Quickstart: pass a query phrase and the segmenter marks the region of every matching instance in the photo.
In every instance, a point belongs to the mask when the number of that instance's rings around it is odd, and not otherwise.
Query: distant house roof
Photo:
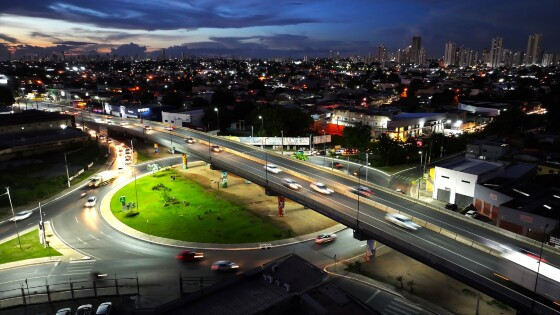
[[[480,175],[496,170],[501,167],[503,167],[503,164],[499,163],[490,162],[481,160],[469,159],[462,159],[462,160],[451,162],[438,166],[442,168],[450,169],[461,172],[476,175]]]
[[[434,117],[438,117],[438,118],[442,116],[445,117],[446,113],[402,113],[397,115],[393,116],[392,120],[400,120],[417,119]]]

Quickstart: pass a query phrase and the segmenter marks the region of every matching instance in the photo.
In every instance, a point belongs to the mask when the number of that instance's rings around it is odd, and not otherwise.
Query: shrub
[[[130,211],[126,213],[125,216],[126,217],[133,217],[138,215],[140,213],[137,211]]]

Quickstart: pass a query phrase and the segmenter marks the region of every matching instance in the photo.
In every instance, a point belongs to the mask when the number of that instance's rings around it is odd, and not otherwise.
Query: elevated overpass
[[[266,188],[269,193],[282,195],[352,228],[359,239],[375,239],[407,255],[511,305],[517,309],[541,314],[560,313],[560,290],[558,283],[540,275],[537,288],[540,295],[533,296],[536,273],[500,256],[499,245],[526,246],[537,252],[539,248],[528,240],[515,238],[493,227],[486,227],[468,219],[441,212],[379,187],[374,187],[376,194],[372,199],[360,197],[349,192],[348,187],[357,184],[356,179],[260,149],[183,128],[172,131],[165,131],[161,124],[150,122],[154,130],[146,130],[134,120],[126,120],[128,125],[109,125],[108,128],[117,130],[170,147],[175,147],[177,151],[186,152],[208,162],[215,167],[234,173]],[[383,220],[386,212],[402,212],[412,217],[425,228],[415,232],[401,229]],[[335,194],[328,196],[317,194],[309,188],[309,182],[322,181],[335,190]],[[281,183],[284,177],[297,177],[304,188],[296,191],[287,188]],[[560,266],[558,254],[549,248],[542,255],[553,265]],[[268,162],[278,165],[285,172],[277,175],[265,172],[263,165]],[[91,115],[85,119],[92,123],[103,123],[104,116]],[[218,145],[227,150],[213,154],[209,145]],[[183,141],[187,136],[197,139],[197,144],[187,144]],[[516,281],[518,275],[523,277]],[[102,120],[95,122],[95,118]]]

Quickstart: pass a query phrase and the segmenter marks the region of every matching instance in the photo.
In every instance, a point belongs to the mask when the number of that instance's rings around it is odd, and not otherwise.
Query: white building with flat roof
[[[474,202],[475,188],[477,183],[484,182],[503,173],[505,166],[501,163],[465,158],[467,159],[460,160],[435,167],[434,188],[432,198],[453,204],[456,204],[462,207]]]

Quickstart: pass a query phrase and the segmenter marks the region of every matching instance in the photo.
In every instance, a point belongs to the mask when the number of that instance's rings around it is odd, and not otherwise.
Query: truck
[[[99,187],[107,184],[110,183],[115,180],[118,175],[115,171],[103,171],[92,177],[92,178],[89,184],[90,187]]]

